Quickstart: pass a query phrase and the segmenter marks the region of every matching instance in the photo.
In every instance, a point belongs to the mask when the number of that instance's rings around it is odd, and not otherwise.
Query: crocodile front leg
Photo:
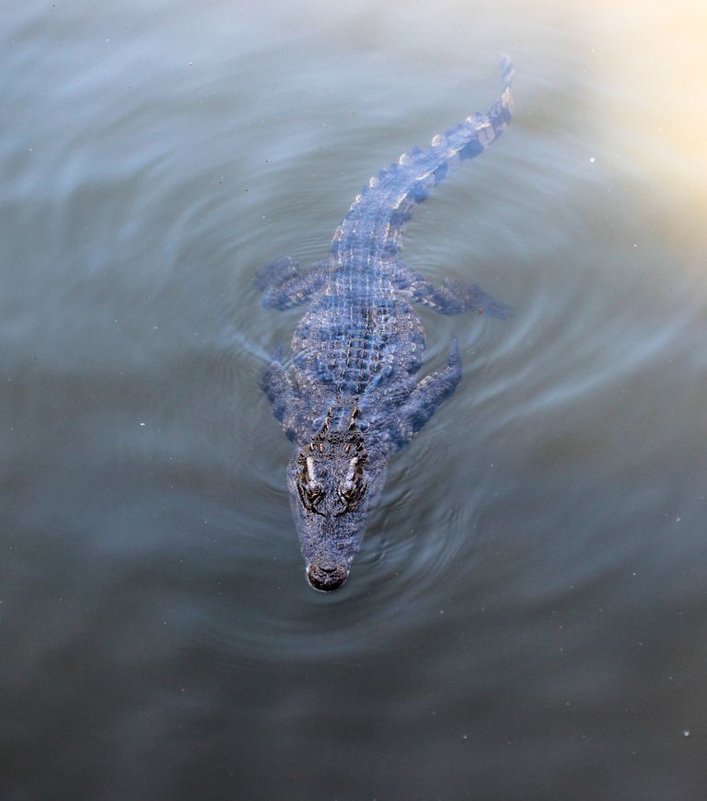
[[[270,401],[275,418],[280,422],[285,433],[291,441],[296,441],[298,432],[298,420],[301,424],[302,417],[301,398],[297,387],[280,361],[280,353],[276,352],[264,370],[261,381],[261,387]]]
[[[505,320],[511,315],[512,309],[487,293],[476,284],[468,285],[456,280],[445,279],[443,286],[435,285],[406,265],[400,263],[396,268],[395,287],[412,300],[427,306],[442,314],[453,315],[468,312],[474,312]]]
[[[314,265],[307,271],[301,272],[297,260],[290,258],[284,258],[269,263],[263,266],[257,275],[255,281],[255,285],[263,294],[262,302],[265,307],[281,310],[289,309],[308,301],[321,287],[325,280],[329,263],[325,260]]]
[[[453,394],[457,387],[461,376],[461,362],[457,340],[453,340],[450,349],[447,366],[424,378],[416,385],[406,400],[399,408],[396,414],[396,423],[393,435],[396,444],[400,447],[410,441],[414,436],[429,420],[443,401]]]

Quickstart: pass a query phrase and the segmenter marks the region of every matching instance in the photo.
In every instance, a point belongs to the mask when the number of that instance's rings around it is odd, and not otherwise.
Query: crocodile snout
[[[307,568],[307,578],[310,585],[317,590],[327,592],[335,590],[341,587],[347,579],[348,574],[348,570],[345,564],[335,562],[331,560],[324,559],[309,564]]]

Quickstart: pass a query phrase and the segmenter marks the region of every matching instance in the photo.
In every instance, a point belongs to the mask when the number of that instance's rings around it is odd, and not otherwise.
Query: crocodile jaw
[[[385,480],[385,466],[367,465],[365,472],[366,488],[365,499],[354,509],[342,512],[339,508],[323,504],[319,512],[306,508],[297,485],[297,465],[299,453],[295,452],[288,471],[288,485],[291,509],[297,530],[302,554],[305,562],[307,580],[312,588],[319,591],[327,592],[339,589],[348,577],[351,563],[360,548],[368,515],[378,496]]]

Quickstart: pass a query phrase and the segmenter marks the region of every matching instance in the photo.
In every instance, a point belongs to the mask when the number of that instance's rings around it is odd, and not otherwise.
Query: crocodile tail
[[[511,121],[513,106],[511,87],[514,69],[511,60],[504,56],[501,62],[501,71],[504,84],[503,92],[485,113],[476,112],[457,125],[432,138],[429,148],[424,149],[416,148],[401,155],[398,164],[407,174],[410,180],[410,196],[413,201],[419,202],[425,199],[430,190],[446,176],[451,168],[460,162],[478,155],[501,135]],[[395,171],[395,165],[391,169]]]
[[[479,155],[500,136],[510,123],[513,110],[513,99],[511,87],[514,70],[512,62],[505,55],[500,62],[504,91],[485,113],[474,113],[457,125],[433,137],[429,147],[425,149],[416,148],[401,155],[397,163],[379,176],[380,185],[392,188],[390,225],[388,236],[391,249],[397,249],[403,226],[411,216],[414,206],[427,198],[431,190],[446,177],[450,170],[463,161]],[[397,197],[392,198],[397,187]]]
[[[424,201],[435,186],[460,162],[475,157],[499,137],[511,121],[513,105],[511,86],[514,70],[511,60],[504,56],[500,63],[503,83],[503,92],[485,113],[474,113],[457,125],[433,137],[428,148],[417,147],[402,154],[398,161],[371,178],[354,201],[332,244],[332,250],[336,250],[347,234],[347,223],[352,222],[352,232],[363,230],[354,221],[368,215],[371,207],[388,209],[385,227],[381,235],[384,241],[384,250],[392,256],[398,249],[403,227],[410,218],[415,205]]]

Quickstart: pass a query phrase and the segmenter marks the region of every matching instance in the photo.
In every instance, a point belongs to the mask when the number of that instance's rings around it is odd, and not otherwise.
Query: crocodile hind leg
[[[443,401],[453,394],[459,382],[461,375],[461,363],[458,344],[455,339],[451,344],[447,366],[424,378],[416,385],[406,400],[397,410],[394,437],[397,445],[402,446],[411,440],[414,436],[429,420]]]
[[[474,312],[501,319],[507,319],[513,311],[510,307],[494,298],[475,284],[467,285],[460,281],[448,279],[440,286],[428,281],[406,265],[400,264],[396,266],[395,287],[412,300],[427,306],[442,314],[453,315],[468,312]]]
[[[297,261],[291,258],[284,258],[269,263],[263,266],[255,278],[255,285],[263,294],[263,306],[283,310],[289,309],[308,301],[315,292],[323,285],[329,265],[328,261],[319,262],[306,271],[301,272]]]

